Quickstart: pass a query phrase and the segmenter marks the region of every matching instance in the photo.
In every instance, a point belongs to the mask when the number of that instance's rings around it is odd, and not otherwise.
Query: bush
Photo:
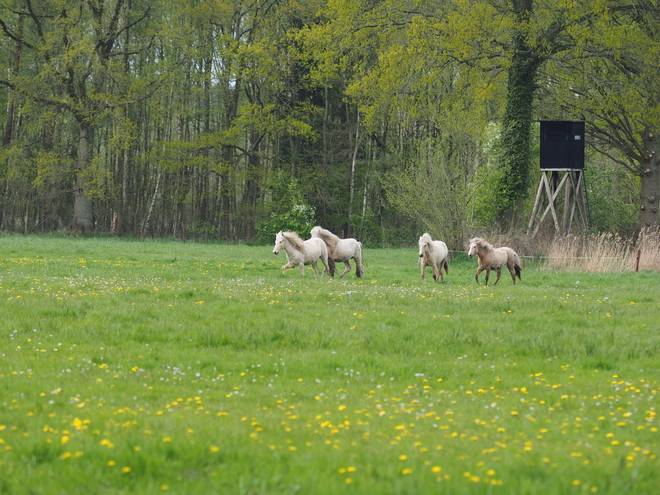
[[[306,238],[310,231],[314,226],[314,222],[315,212],[314,208],[308,205],[293,205],[291,209],[283,213],[271,213],[268,219],[257,223],[257,233],[253,241],[256,244],[267,244],[274,241],[276,234],[281,231],[293,231],[299,234],[303,239]]]
[[[273,183],[270,187],[270,201],[266,201],[265,208],[269,213],[267,219],[258,222],[256,228],[256,234],[251,243],[258,244],[267,244],[273,242],[276,235],[279,231],[293,231],[299,234],[302,238],[306,238],[310,230],[314,227],[315,215],[315,209],[306,202],[301,187],[296,179],[280,170],[276,175]]]

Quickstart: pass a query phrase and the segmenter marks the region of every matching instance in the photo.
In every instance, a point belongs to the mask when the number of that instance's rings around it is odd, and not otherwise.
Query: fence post
[[[639,270],[639,266],[641,253],[641,249],[638,249],[636,259],[636,270],[634,271],[638,272]]]

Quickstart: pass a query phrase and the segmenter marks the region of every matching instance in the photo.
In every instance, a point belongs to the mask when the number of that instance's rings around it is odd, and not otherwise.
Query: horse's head
[[[278,255],[282,248],[283,248],[282,243],[283,245],[284,239],[283,233],[281,230],[276,236],[275,245],[273,250],[273,254]]]
[[[479,244],[481,240],[480,238],[474,238],[472,239],[471,239],[469,244],[468,255],[470,258],[477,254],[478,254],[478,250]]]
[[[419,245],[419,258],[423,258],[425,250],[428,244],[432,242],[432,238],[431,237],[428,233],[424,233],[419,239],[418,243]]]
[[[322,227],[318,226],[316,226],[311,229],[310,233],[312,237],[319,237],[319,233],[322,229]]]

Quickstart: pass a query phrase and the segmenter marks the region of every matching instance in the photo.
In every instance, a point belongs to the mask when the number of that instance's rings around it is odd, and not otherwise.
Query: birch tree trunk
[[[94,226],[92,202],[89,194],[89,189],[85,175],[86,170],[91,162],[93,145],[93,129],[90,124],[83,122],[79,124],[80,137],[79,135],[76,168],[76,176],[74,184],[74,211],[71,223],[71,230],[78,233],[82,233],[92,231]]]
[[[359,136],[360,120],[359,108],[356,108],[356,120],[355,139],[355,143],[352,158],[350,175],[349,196],[347,227],[346,237],[351,237],[353,229],[352,223],[353,209],[353,204],[355,193],[355,176],[357,156],[359,150],[360,134]]]

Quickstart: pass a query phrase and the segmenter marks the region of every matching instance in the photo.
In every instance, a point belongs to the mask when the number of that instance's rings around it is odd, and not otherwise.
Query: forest
[[[67,232],[270,244],[279,230],[294,230],[306,237],[314,224],[378,247],[412,244],[424,230],[445,239],[450,248],[460,248],[474,232],[525,232],[539,181],[539,121],[584,121],[586,130],[585,188],[591,231],[633,236],[642,229],[659,227],[660,169],[660,3],[656,0],[66,0],[0,0],[0,128],[3,138],[0,160],[0,231],[22,233]]]

